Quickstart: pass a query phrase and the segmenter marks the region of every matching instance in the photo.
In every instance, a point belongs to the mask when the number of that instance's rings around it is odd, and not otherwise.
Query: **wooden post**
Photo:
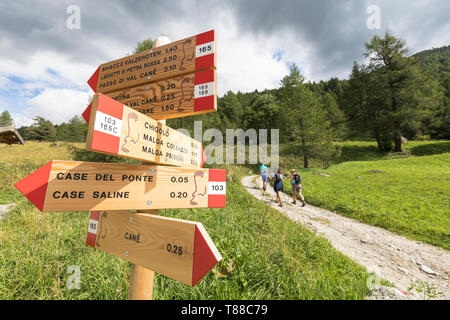
[[[130,282],[128,296],[128,300],[152,300],[153,289],[154,273],[153,271],[138,265],[132,264],[131,267],[130,278]],[[157,212],[153,214],[158,214],[158,210],[153,210]]]
[[[153,291],[154,273],[153,271],[138,265],[132,264],[131,268],[129,289],[128,298],[130,300],[152,300]],[[169,38],[164,36],[160,36],[154,40],[154,47],[162,46],[171,42]],[[158,215],[160,210],[142,210],[138,212]],[[165,120],[158,121],[165,124]],[[149,164],[146,162],[142,162],[142,164]]]

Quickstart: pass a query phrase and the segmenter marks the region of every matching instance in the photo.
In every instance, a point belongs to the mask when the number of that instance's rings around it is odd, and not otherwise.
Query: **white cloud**
[[[29,100],[30,107],[26,108],[22,114],[32,118],[36,116],[41,116],[51,121],[56,124],[66,122],[76,115],[80,116],[87,106],[91,95],[89,92],[70,89],[45,89],[44,91]]]
[[[233,21],[232,16],[226,17],[222,15],[223,19],[219,21],[216,31],[218,36],[217,45],[217,67],[219,96],[221,96],[229,90],[245,92],[253,91],[256,89],[261,90],[274,88],[278,86],[279,82],[289,71],[284,61],[274,58],[274,54],[281,48],[278,44],[270,39],[257,37],[253,37],[246,35],[240,35]]]
[[[50,51],[31,52],[28,60],[24,62],[17,61],[12,57],[0,57],[0,88],[2,92],[2,107],[7,109],[13,117],[17,127],[28,126],[33,123],[33,117],[40,116],[50,120],[56,124],[69,121],[74,115],[81,115],[85,108],[89,98],[93,93],[86,83],[95,68],[85,63],[76,63],[69,56]]]
[[[8,90],[12,88],[12,87],[16,85],[7,77],[0,74],[0,88],[3,90]]]
[[[223,8],[214,15],[213,21],[208,17],[204,17],[205,19],[198,18],[201,22],[200,26],[187,23],[182,20],[171,23],[165,31],[169,34],[174,34],[179,36],[170,38],[174,41],[213,29],[217,32],[217,60],[218,92],[219,96],[224,95],[228,90],[245,92],[275,88],[279,85],[279,81],[289,72],[286,61],[274,58],[274,54],[278,52],[282,49],[284,50],[283,39],[277,39],[273,37],[268,37],[263,35],[259,36],[240,31],[234,12],[227,8]]]
[[[309,4],[294,1],[277,5],[270,1],[254,1],[258,6],[248,2],[233,3],[213,1],[207,5],[194,1],[185,1],[171,6],[173,10],[164,12],[164,6],[154,13],[158,18],[149,20],[145,9],[152,5],[141,2],[126,5],[112,2],[108,9],[95,15],[89,15],[97,5],[90,7],[91,2],[80,1],[83,12],[81,30],[66,30],[64,20],[61,28],[51,12],[57,12],[59,7],[48,4],[51,11],[39,14],[49,21],[33,20],[34,11],[46,7],[41,5],[21,11],[31,15],[24,24],[6,18],[14,16],[13,10],[0,12],[0,24],[4,21],[5,27],[0,28],[0,69],[0,107],[8,110],[15,116],[16,122],[28,125],[33,117],[39,115],[57,123],[68,120],[83,111],[89,97],[93,93],[86,83],[99,64],[123,57],[131,52],[137,41],[162,34],[170,37],[174,41],[212,29],[217,31],[218,92],[220,97],[229,90],[245,92],[279,87],[280,80],[289,72],[288,63],[296,63],[306,78],[313,81],[326,80],[332,76],[347,77],[351,70],[353,60],[363,60],[363,42],[375,33],[367,31],[365,6],[348,2],[338,5],[319,1]],[[423,1],[418,4],[401,1],[395,4],[376,0],[382,11],[382,25],[391,29],[397,35],[405,38],[414,51],[448,43],[448,24],[434,17],[442,11],[439,7]],[[110,12],[121,11],[122,18],[119,23]],[[185,11],[190,13],[186,15],[174,15]]]
[[[34,89],[44,89],[50,87],[67,87],[88,88],[86,82],[95,70],[91,65],[84,63],[74,62],[72,58],[56,51],[40,51],[30,53],[28,61],[16,61],[13,56],[7,57],[0,57],[0,75],[4,77],[14,77],[20,79],[22,83],[15,88]]]
[[[34,122],[32,119],[27,116],[25,116],[22,114],[11,113],[11,116],[16,127],[17,128],[19,128],[23,126],[31,126]]]

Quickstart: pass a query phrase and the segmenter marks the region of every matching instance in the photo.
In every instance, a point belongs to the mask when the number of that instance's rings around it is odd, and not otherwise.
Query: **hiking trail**
[[[282,193],[283,207],[279,207],[276,201],[276,196],[272,186],[268,183],[266,193],[262,192],[262,181],[260,176],[246,176],[240,181],[248,192],[258,199],[265,202],[294,221],[299,223],[316,234],[324,236],[336,249],[372,273],[374,278],[367,281],[376,284],[376,277],[387,280],[396,286],[400,291],[392,288],[382,287],[390,292],[380,294],[380,289],[373,291],[366,299],[424,299],[416,292],[405,295],[401,291],[406,292],[411,283],[417,281],[423,281],[433,286],[442,293],[437,299],[450,299],[450,252],[418,241],[408,239],[381,228],[369,225],[324,209],[310,205],[306,197],[306,207],[301,207],[301,202],[297,200],[297,205],[291,204],[292,196]]]

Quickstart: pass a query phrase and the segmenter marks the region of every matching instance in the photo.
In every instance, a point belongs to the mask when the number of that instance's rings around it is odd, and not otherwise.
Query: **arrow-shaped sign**
[[[201,143],[175,130],[108,97],[102,94],[95,94],[92,103],[86,145],[87,150],[111,154],[158,164],[192,167],[202,167],[206,159]]]
[[[216,74],[216,70],[206,70],[200,72],[188,74],[174,78],[130,88],[123,89],[105,94],[106,95],[141,113],[145,114],[156,120],[176,118],[217,111],[217,95]],[[90,105],[83,114],[84,119],[89,123],[91,105]]]
[[[63,211],[153,209],[184,208],[202,208],[225,207],[226,201],[226,171],[222,169],[206,169],[143,165],[131,165],[111,163],[104,163],[52,160],[14,185],[22,193],[41,211]]]
[[[193,286],[218,262],[223,259],[201,223],[147,214],[137,213],[126,211],[91,211],[86,244],[128,261],[159,273],[188,285]]]
[[[216,36],[214,30],[212,30],[201,34],[174,42],[100,65],[88,82],[91,88],[96,92],[106,93],[157,81],[203,70],[215,68],[216,64],[215,45]]]

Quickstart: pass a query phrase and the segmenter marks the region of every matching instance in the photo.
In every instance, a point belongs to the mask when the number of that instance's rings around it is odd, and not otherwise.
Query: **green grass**
[[[32,141],[28,141],[23,145],[12,145],[0,144],[0,163],[7,164],[20,164],[26,162],[31,163],[36,165],[40,165],[51,160],[70,160],[71,156],[68,152],[68,146],[75,146],[80,148],[84,148],[85,143],[71,143],[63,142],[53,143]]]
[[[346,142],[340,143],[342,150],[341,158],[342,162],[331,166],[326,169],[315,169],[301,170],[303,185],[303,193],[307,202],[328,209],[369,224],[381,227],[405,236],[411,239],[423,241],[450,250],[450,244],[450,142],[445,141],[437,142],[407,142],[404,153],[378,154],[375,142]],[[300,169],[293,165],[290,159],[281,158],[282,167],[287,173],[290,168]],[[284,183],[286,193],[291,194],[292,188],[287,178]],[[329,173],[330,177],[313,174],[316,172]],[[379,170],[385,173],[369,173],[370,170]]]
[[[240,183],[240,178],[249,173],[247,167],[227,166],[228,173],[233,176],[233,182],[227,184],[227,209],[201,209],[161,210],[161,215],[202,222],[222,255],[224,259],[193,288],[159,275],[155,276],[154,299],[362,299],[368,292],[366,281],[370,275],[362,268],[338,252],[323,238],[316,236],[301,226],[289,220],[247,193]],[[0,197],[4,202],[16,202],[18,206],[0,221],[0,299],[127,299],[130,266],[128,262],[86,246],[85,242],[89,217],[87,212],[41,213],[13,187],[14,183],[57,155],[61,159],[68,156],[48,146],[46,156],[40,155],[39,161],[23,160],[18,148],[15,153],[16,159],[11,155],[1,161]],[[71,275],[67,273],[68,266],[77,265],[81,270],[81,289],[68,290],[66,283]]]

